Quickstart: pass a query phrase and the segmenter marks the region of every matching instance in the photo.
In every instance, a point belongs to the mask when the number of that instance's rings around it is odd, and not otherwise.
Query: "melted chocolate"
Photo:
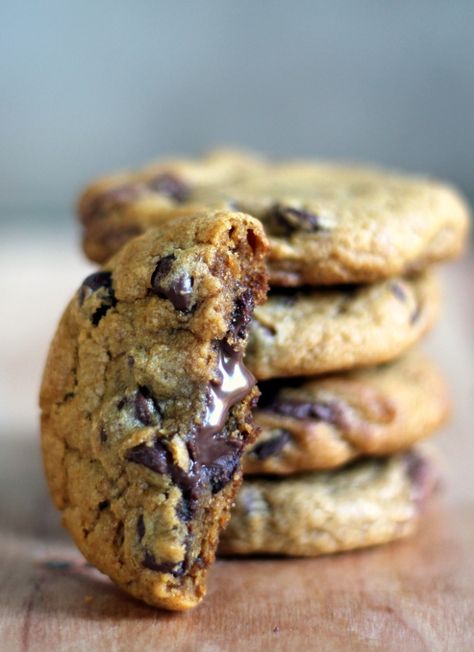
[[[223,429],[231,407],[244,398],[256,383],[255,379],[243,364],[243,353],[234,351],[224,342],[220,342],[218,353],[217,380],[209,385],[204,416],[201,424],[196,431],[196,437],[198,452],[198,461],[204,465],[212,464],[219,458],[229,453],[229,446],[233,443],[219,439],[216,435]]]

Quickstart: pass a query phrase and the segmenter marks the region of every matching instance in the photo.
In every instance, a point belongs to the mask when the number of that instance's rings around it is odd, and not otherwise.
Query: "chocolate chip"
[[[419,320],[422,313],[422,307],[421,303],[418,303],[415,309],[411,315],[410,318],[410,324],[413,325]]]
[[[134,404],[135,418],[147,426],[152,425],[157,418],[162,418],[161,410],[155,398],[147,387],[141,385],[135,393]]]
[[[102,288],[108,290],[112,288],[112,278],[110,272],[101,271],[92,274],[85,278],[79,291],[79,304],[82,306],[85,300],[90,297],[93,293]]]
[[[439,478],[434,467],[429,460],[420,455],[416,450],[412,449],[405,454],[404,460],[407,474],[412,484],[412,493],[415,503],[421,508],[430,495],[439,485]]]
[[[98,506],[99,511],[102,511],[110,506],[110,504],[108,500],[104,500],[99,503]]]
[[[186,201],[190,198],[191,190],[187,184],[177,176],[171,173],[162,173],[148,180],[145,185],[147,189],[166,196],[178,203],[182,203]]]
[[[187,522],[191,520],[193,512],[193,502],[188,499],[183,498],[179,503],[176,509],[176,513],[179,519],[185,522]]]
[[[390,286],[391,291],[397,299],[404,303],[405,301],[406,303],[407,296],[405,290],[400,283],[396,282],[392,282]]]
[[[279,454],[285,446],[291,439],[291,434],[285,430],[280,430],[276,436],[259,443],[250,452],[260,460],[264,460],[272,456]]]
[[[88,223],[105,214],[109,211],[136,200],[143,192],[142,186],[136,183],[129,183],[113,188],[111,188],[103,192],[91,201],[81,215],[82,222],[87,225]]]
[[[243,339],[246,337],[249,325],[250,324],[254,308],[254,296],[250,289],[246,289],[242,294],[235,302],[228,334],[232,338]]]
[[[171,574],[176,577],[181,576],[184,572],[184,562],[177,563],[169,561],[158,563],[154,555],[146,550],[144,558],[142,564],[144,567],[156,572],[167,573]]]
[[[158,293],[162,290],[161,285],[162,281],[170,271],[176,258],[173,254],[169,254],[159,260],[152,275],[151,280],[151,285],[153,290]]]
[[[302,231],[305,232],[314,232],[323,230],[323,226],[318,215],[310,212],[303,209],[299,209],[281,204],[274,204],[268,211],[264,217],[264,219],[268,220],[271,226],[271,230],[277,235],[288,235],[294,232]]]
[[[212,464],[207,467],[207,472],[211,486],[212,493],[215,494],[222,490],[232,479],[238,467],[240,455],[236,451],[218,459]]]
[[[114,307],[117,303],[112,285],[112,277],[110,272],[97,272],[87,277],[83,282],[79,292],[79,304],[82,306],[87,299],[94,293],[100,291],[101,304],[91,316],[91,320],[94,326],[97,326],[100,321],[106,314],[110,308]]]
[[[176,310],[186,312],[191,308],[193,293],[193,286],[194,280],[186,271],[179,274],[168,283],[164,283],[172,268],[175,256],[171,254],[159,260],[153,273],[151,279],[151,285],[153,292],[162,298],[170,300]]]
[[[172,482],[181,490],[183,504],[179,506],[179,511],[193,515],[199,496],[200,475],[194,473],[193,469],[188,473],[174,463],[172,455],[162,442],[156,438],[151,445],[144,443],[134,447],[127,452],[125,457],[129,461],[144,466],[157,473],[169,475]]]
[[[334,424],[339,427],[343,427],[347,426],[349,419],[347,408],[341,401],[329,401],[313,402],[301,400],[277,398],[267,409],[278,414],[294,418],[300,420],[310,419],[311,418]]]
[[[145,534],[145,527],[143,515],[139,515],[136,525],[137,536],[140,542],[142,540]]]
[[[168,451],[156,438],[151,446],[145,443],[140,444],[128,450],[126,454],[126,459],[131,462],[144,466],[157,473],[164,474],[168,472]]]

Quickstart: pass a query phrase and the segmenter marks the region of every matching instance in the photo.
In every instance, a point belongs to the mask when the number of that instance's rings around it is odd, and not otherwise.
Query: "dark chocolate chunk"
[[[112,289],[112,277],[110,272],[103,271],[92,274],[85,278],[79,290],[79,303],[81,307],[86,299],[99,289],[104,288],[108,290]]]
[[[327,401],[315,402],[291,399],[277,398],[267,409],[273,412],[300,420],[311,419],[319,420],[334,424],[339,427],[343,427],[347,426],[349,419],[346,406],[340,401]]]
[[[246,289],[236,301],[234,307],[231,319],[231,323],[228,332],[230,337],[234,338],[243,339],[246,337],[249,325],[251,321],[254,308],[254,298],[250,289]]]
[[[207,471],[213,495],[217,493],[225,487],[232,479],[239,465],[240,453],[236,451],[218,459],[212,464],[207,467]]]
[[[407,474],[412,484],[412,495],[415,502],[419,508],[423,507],[429,497],[440,485],[440,478],[433,463],[428,459],[422,456],[416,449],[412,449],[405,454],[404,459]]]
[[[398,282],[395,281],[390,284],[390,289],[394,295],[397,299],[404,303],[406,301],[407,297],[405,290],[402,285]]]
[[[422,304],[419,302],[410,317],[410,324],[413,325],[419,320],[422,313]]]
[[[104,500],[99,503],[98,506],[99,511],[102,511],[110,506],[110,504],[108,500]]]
[[[108,189],[93,199],[82,213],[81,218],[82,222],[87,225],[90,222],[101,217],[109,211],[133,201],[137,199],[143,192],[143,188],[138,183],[130,183],[113,188]]]
[[[93,273],[84,280],[79,291],[79,304],[82,306],[87,299],[94,293],[100,291],[101,304],[91,316],[92,323],[96,326],[109,310],[117,304],[112,284],[112,277],[110,272],[103,272]]]
[[[156,438],[151,446],[145,443],[140,444],[128,450],[126,454],[126,459],[131,462],[144,466],[157,473],[164,474],[168,472],[168,458],[169,454],[167,450]]]
[[[174,174],[170,173],[162,173],[148,180],[145,185],[147,189],[166,196],[178,203],[182,203],[190,199],[191,189],[184,181]]]
[[[291,439],[291,434],[285,430],[280,430],[276,436],[259,443],[252,449],[251,453],[259,459],[264,460],[272,456],[279,454],[285,446]]]
[[[151,287],[158,295],[161,290],[162,292],[161,284],[162,280],[166,277],[171,270],[173,263],[176,259],[174,254],[169,254],[159,260],[152,275],[151,280]]]
[[[155,558],[153,554],[146,550],[142,565],[147,568],[153,571],[164,573],[169,573],[176,577],[181,576],[184,572],[184,562],[174,563],[176,562],[168,561],[158,563]]]
[[[180,512],[192,515],[199,497],[200,477],[192,467],[188,473],[174,463],[171,453],[162,442],[156,438],[151,445],[144,443],[137,446],[129,450],[126,454],[126,459],[131,462],[144,466],[157,473],[169,475],[170,479],[182,491],[182,503],[179,508]],[[184,516],[182,520],[187,520]]]
[[[135,393],[134,404],[135,418],[147,426],[152,425],[156,420],[162,416],[160,408],[155,398],[147,387],[141,385]]]
[[[145,534],[145,527],[143,515],[140,515],[137,520],[136,527],[137,536],[140,542],[142,540]]]
[[[303,209],[299,209],[281,204],[274,204],[263,218],[269,221],[272,231],[277,235],[288,235],[294,232],[300,231],[309,232],[316,232],[324,229],[318,215],[310,212]]]
[[[168,283],[164,283],[172,268],[175,256],[171,254],[159,260],[153,273],[151,279],[151,285],[153,292],[162,298],[168,299],[172,303],[176,310],[186,312],[191,308],[193,293],[193,287],[194,279],[186,272],[182,272],[174,278]]]

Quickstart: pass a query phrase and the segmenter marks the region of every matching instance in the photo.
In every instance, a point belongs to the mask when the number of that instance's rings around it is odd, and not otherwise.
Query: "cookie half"
[[[255,310],[246,356],[246,363],[259,380],[282,377],[315,375],[382,363],[396,358],[420,339],[435,322],[439,311],[439,287],[436,277],[429,271],[410,278],[391,279],[365,286],[347,286],[338,288],[279,292],[275,290],[270,294],[267,302]]]
[[[438,368],[419,352],[412,352],[397,361],[376,367],[337,375],[318,377],[293,383],[283,380],[259,384],[262,395],[254,415],[262,433],[245,457],[244,470],[245,474],[265,474],[288,475],[298,472],[339,467],[360,456],[386,456],[409,448],[416,442],[430,435],[446,421],[450,411],[448,388]]]
[[[84,248],[89,258],[101,262],[111,256],[128,238],[176,214],[187,213],[199,207],[232,208],[246,212],[262,221],[270,241],[269,270],[272,285],[291,286],[370,282],[422,269],[432,263],[453,258],[459,254],[464,245],[469,221],[468,210],[462,198],[448,185],[423,178],[369,168],[310,162],[265,162],[255,157],[229,152],[211,154],[198,161],[187,160],[162,162],[137,171],[105,177],[87,188],[79,201],[79,213],[84,229]]]
[[[179,220],[133,240],[101,271],[87,277],[63,315],[49,352],[41,392],[43,458],[51,493],[65,525],[87,559],[129,593],[153,605],[179,610],[194,606],[203,598],[207,571],[214,558],[219,532],[224,526],[241,479],[241,457],[256,435],[250,412],[257,395],[254,379],[241,362],[254,303],[264,300],[266,285],[264,258],[267,244],[260,224],[248,216],[221,212]]]
[[[314,556],[345,551],[389,542],[409,535],[415,530],[421,508],[437,484],[438,476],[433,461],[422,452],[413,450],[407,453],[386,458],[362,460],[336,471],[314,472],[281,479],[262,478],[245,480],[238,495],[229,525],[221,538],[220,553],[236,555],[272,554],[292,556]]]

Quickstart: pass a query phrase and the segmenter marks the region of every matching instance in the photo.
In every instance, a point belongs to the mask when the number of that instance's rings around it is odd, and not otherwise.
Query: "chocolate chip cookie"
[[[364,286],[347,286],[338,288],[281,292],[273,289],[266,303],[255,310],[246,355],[246,363],[259,380],[282,377],[314,375],[381,363],[395,358],[410,347],[426,333],[436,320],[439,306],[439,290],[437,280],[431,272],[424,272],[411,278],[392,279]]]
[[[200,161],[165,162],[133,172],[104,178],[88,187],[79,201],[79,213],[84,229],[84,249],[92,260],[104,261],[130,237],[174,214],[186,213],[198,207],[230,207],[248,213],[262,221],[270,241],[269,267],[271,284],[280,286],[321,285],[370,282],[422,269],[432,263],[455,257],[462,250],[468,227],[468,210],[462,198],[450,186],[420,177],[403,175],[377,169],[310,162],[264,162],[256,158],[229,153],[212,155]]]
[[[384,456],[409,448],[416,442],[430,435],[445,422],[450,410],[450,402],[446,384],[437,367],[419,352],[411,352],[399,360],[373,368],[294,382],[279,380],[260,384],[261,395],[258,408],[254,413],[256,423],[261,429],[261,434],[244,459],[244,473],[287,475],[304,471],[338,467],[360,456]]]
[[[261,225],[256,220],[238,213],[215,212],[174,221],[129,242],[102,270],[87,277],[64,313],[50,349],[41,390],[42,446],[48,482],[55,504],[61,510],[64,523],[86,558],[125,590],[152,605],[178,610],[195,606],[204,596],[207,570],[213,560],[219,533],[228,519],[229,509],[241,479],[241,457],[256,435],[250,412],[258,395],[253,378],[241,361],[254,304],[263,301],[267,284],[264,257],[267,246]]]
[[[236,555],[273,554],[292,556],[313,556],[344,551],[381,544],[407,536],[415,530],[420,509],[435,487],[438,477],[433,461],[420,451],[412,451],[387,458],[373,458],[362,460],[340,470],[308,473],[282,479],[262,478],[245,480],[238,495],[229,525],[221,538],[220,553]]]

